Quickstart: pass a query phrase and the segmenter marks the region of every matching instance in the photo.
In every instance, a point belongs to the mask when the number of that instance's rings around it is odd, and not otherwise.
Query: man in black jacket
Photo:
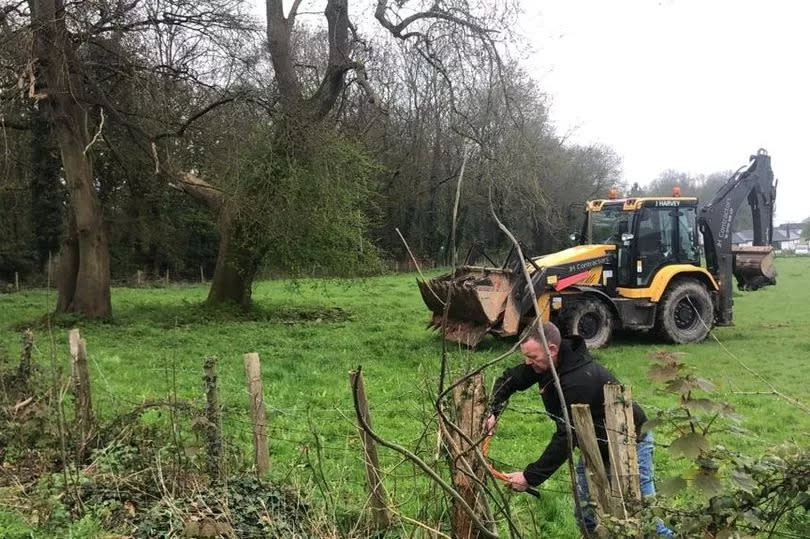
[[[534,325],[529,329],[521,346],[524,363],[505,370],[500,378],[495,382],[490,414],[486,420],[485,428],[489,431],[494,431],[497,417],[506,406],[509,398],[514,392],[526,390],[537,383],[547,413],[556,422],[556,430],[539,459],[527,466],[524,471],[506,474],[511,488],[523,492],[527,487],[540,485],[547,479],[565,462],[568,452],[566,433],[561,404],[552,377],[550,362],[554,362],[570,417],[570,405],[575,404],[589,404],[599,447],[606,469],[609,469],[607,437],[605,427],[604,384],[619,382],[608,370],[592,359],[582,338],[575,335],[562,340],[558,328],[550,322],[543,322],[543,329],[548,345],[550,355],[546,355],[538,328]],[[641,426],[648,420],[641,407],[634,401],[633,411],[636,434],[642,495],[646,497],[655,494],[652,472],[652,454],[653,447],[651,435],[641,435]],[[584,470],[581,460],[577,467],[578,489],[582,498],[588,499],[587,487],[584,477]],[[592,514],[585,510],[585,525],[592,529],[595,525]],[[671,537],[672,533],[660,521],[657,526],[659,534]],[[574,435],[573,444],[577,443]]]

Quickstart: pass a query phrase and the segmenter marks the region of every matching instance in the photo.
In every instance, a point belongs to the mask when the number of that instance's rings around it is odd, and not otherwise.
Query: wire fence
[[[353,407],[348,407],[350,400],[347,380],[347,401],[330,406],[305,404],[289,406],[276,406],[271,402],[265,406],[271,418],[281,418],[280,425],[268,420],[267,436],[272,445],[278,443],[303,451],[319,451],[328,455],[318,455],[317,459],[334,461],[345,468],[353,465],[355,473],[342,475],[339,480],[340,485],[351,485],[361,499],[365,486],[362,470],[364,458]],[[424,389],[406,389],[374,401],[369,406],[374,417],[401,416],[408,413],[420,426],[421,434],[408,442],[419,454],[429,457],[435,455],[435,445],[436,417],[431,408],[423,402],[428,394]],[[232,372],[219,377],[220,391],[228,396],[224,410],[223,421],[229,434],[240,440],[247,440],[255,433],[242,405],[233,406],[235,402],[249,402],[249,392],[243,378]],[[122,403],[136,409],[148,399],[127,397],[114,390],[108,374],[91,352],[90,358],[95,376],[94,390],[100,390],[111,409],[120,411]],[[425,477],[415,469],[402,473],[403,459],[389,457],[384,464],[383,474],[386,480],[408,491],[417,483],[425,483]],[[176,375],[201,376],[202,370],[179,368],[169,363],[162,367],[148,367],[141,370],[147,375],[163,375],[167,394],[173,393],[176,401]],[[513,406],[504,413],[526,416],[546,417],[562,426],[566,420],[543,409]],[[542,491],[571,497],[570,486],[565,479],[554,476],[544,483]],[[228,439],[227,447],[234,454],[246,454],[247,446]],[[501,468],[521,469],[522,467],[497,458],[492,460]],[[301,480],[312,481],[314,470],[310,466],[302,468]],[[793,534],[776,531],[771,535],[779,537],[801,537]],[[288,463],[287,476],[296,472],[296,462]],[[668,444],[656,441],[654,446],[668,449]],[[802,404],[792,399],[795,407],[803,410]],[[403,495],[393,486],[394,496],[399,497]],[[720,343],[727,354],[733,353]],[[765,381],[774,392],[778,392],[770,383]],[[603,443],[608,443],[608,439],[597,439]],[[760,375],[756,375],[757,380],[764,380]],[[621,431],[612,431],[624,435]]]

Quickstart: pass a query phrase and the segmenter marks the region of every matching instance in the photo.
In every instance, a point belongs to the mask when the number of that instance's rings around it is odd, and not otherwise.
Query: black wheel
[[[612,336],[614,320],[614,316],[611,310],[604,302],[597,299],[582,299],[567,307],[562,314],[560,328],[564,335],[580,335],[584,340],[588,349],[600,348],[608,345]]]
[[[670,284],[667,291],[658,305],[656,327],[661,336],[671,342],[680,344],[703,341],[708,334],[713,323],[713,306],[710,294],[704,285],[696,280],[680,280]]]

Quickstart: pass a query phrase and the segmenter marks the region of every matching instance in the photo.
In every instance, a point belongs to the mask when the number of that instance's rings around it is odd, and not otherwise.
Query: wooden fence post
[[[139,286],[143,284],[143,271],[139,269],[139,270],[136,271],[136,282]]]
[[[362,429],[362,424],[360,424],[365,466],[366,478],[370,496],[370,501],[375,529],[380,530],[389,528],[391,524],[391,518],[387,506],[385,493],[382,483],[377,452],[376,443],[366,431]],[[368,405],[364,389],[362,373],[352,370],[349,374],[350,387],[353,392],[356,386],[358,406],[364,420],[368,427],[372,426]]]
[[[636,506],[641,501],[640,482],[637,455],[637,448],[630,387],[618,384],[606,384],[604,388],[605,416],[605,423],[608,439],[612,468],[610,476],[611,484],[617,495],[621,496],[626,508]]]
[[[18,378],[27,388],[32,368],[33,333],[29,328],[23,331],[21,346],[20,362],[18,366]]]
[[[451,431],[452,442],[448,444],[453,485],[466,502],[484,522],[488,521],[486,503],[480,485],[484,483],[486,471],[474,452],[474,447],[457,432]],[[471,441],[475,442],[483,438],[482,426],[487,404],[486,392],[482,373],[469,378],[451,390],[454,404],[456,425]],[[461,539],[476,539],[482,536],[468,513],[459,504],[454,502],[451,515],[451,526],[453,537]],[[471,470],[475,478],[469,476]]]
[[[200,265],[200,275],[201,283],[205,283],[205,279],[204,270],[202,265]]]
[[[19,279],[19,274],[16,270],[14,275],[15,279],[15,288],[16,292],[19,292],[20,290]]]
[[[222,480],[221,457],[221,451],[222,447],[220,418],[217,392],[216,357],[205,357],[203,368],[204,372],[203,378],[206,394],[206,407],[205,411],[207,422],[207,430],[208,468],[213,480],[218,481]]]
[[[69,344],[72,361],[72,384],[75,397],[75,418],[78,428],[77,455],[80,462],[84,457],[86,446],[90,438],[93,420],[90,383],[87,362],[86,342],[80,335],[79,330],[75,328],[69,331]]]
[[[250,411],[253,435],[254,459],[258,478],[262,476],[269,470],[269,458],[267,440],[266,412],[263,401],[263,393],[259,353],[248,353],[243,356],[250,401]]]
[[[599,449],[589,405],[585,404],[573,404],[571,408],[574,427],[585,468],[585,475],[591,500],[595,505],[597,523],[601,522],[605,513],[619,516],[620,504],[615,504],[616,500],[610,496],[610,486]]]

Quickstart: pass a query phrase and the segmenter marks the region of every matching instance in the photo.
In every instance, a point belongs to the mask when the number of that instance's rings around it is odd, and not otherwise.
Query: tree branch
[[[443,479],[422,460],[416,455],[407,449],[392,442],[387,441],[374,432],[368,424],[360,411],[358,397],[358,376],[354,381],[352,395],[353,393],[354,407],[358,421],[365,432],[378,443],[399,453],[415,464],[421,469],[446,492],[455,500],[456,500],[473,521],[476,526],[484,536],[495,539],[499,536],[491,532],[477,516],[475,512],[458,492]],[[358,366],[357,373],[361,372],[361,367]]]
[[[576,474],[573,462],[573,456],[574,442],[570,419],[566,402],[554,361],[550,361],[549,365],[562,410],[568,448],[567,459],[571,484],[577,515],[582,525],[583,532],[588,539],[592,536],[584,524],[581,502],[576,483]],[[496,213],[492,201],[492,189],[490,185],[489,197],[490,212],[500,229],[508,236],[516,251],[532,300],[536,315],[531,325],[537,325],[546,357],[551,357],[548,343],[541,322],[542,312],[539,307],[536,293],[532,279],[528,271],[520,244],[506,226],[501,222]]]
[[[232,95],[213,102],[189,117],[177,130],[164,132],[157,135],[153,138],[154,141],[158,141],[164,138],[173,137],[182,137],[191,124],[213,110],[221,106],[232,102],[239,99],[240,95]]]
[[[196,175],[190,172],[181,173],[177,182],[168,184],[173,188],[185,193],[194,198],[202,201],[206,203],[212,211],[217,212],[221,210],[225,200],[224,192],[220,189],[210,184]]]

